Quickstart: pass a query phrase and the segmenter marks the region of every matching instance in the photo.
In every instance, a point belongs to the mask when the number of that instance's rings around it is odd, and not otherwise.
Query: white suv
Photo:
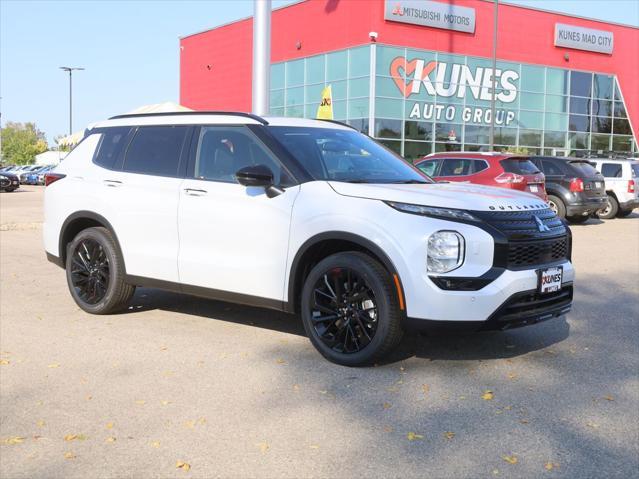
[[[630,215],[634,208],[639,207],[639,188],[637,188],[636,182],[639,177],[639,160],[634,159],[590,159],[589,161],[594,162],[596,168],[603,176],[605,180],[605,187],[608,198],[608,203],[606,207],[598,212],[599,217],[605,219],[611,219],[616,216],[623,217]]]
[[[440,326],[463,326],[478,329],[506,329],[560,316],[571,307],[574,272],[570,259],[571,230],[536,196],[515,191],[467,184],[439,184],[367,136],[346,125],[324,121],[287,118],[263,118],[244,113],[196,112],[192,113],[119,116],[97,124],[46,180],[44,242],[48,258],[65,269],[71,296],[84,311],[103,315],[125,308],[137,286],[152,287],[299,314],[312,344],[329,360],[351,366],[374,363],[397,345],[406,329]]]

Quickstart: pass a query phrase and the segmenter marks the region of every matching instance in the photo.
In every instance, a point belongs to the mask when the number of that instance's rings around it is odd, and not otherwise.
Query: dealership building
[[[409,159],[440,151],[488,151],[490,142],[491,98],[495,86],[495,144],[497,149],[518,148],[531,154],[583,155],[593,151],[636,152],[639,123],[639,28],[604,22],[499,2],[496,69],[493,69],[493,2],[481,0],[430,1],[424,0],[305,0],[273,11],[271,32],[270,115],[315,118],[324,87],[331,85],[334,120],[344,121],[374,137]],[[251,110],[252,18],[248,18],[180,38],[180,104],[196,110]]]

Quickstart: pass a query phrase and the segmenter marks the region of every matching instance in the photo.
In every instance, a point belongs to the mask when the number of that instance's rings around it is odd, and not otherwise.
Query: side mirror
[[[271,198],[283,193],[283,190],[275,186],[274,185],[274,177],[273,173],[269,167],[262,164],[258,164],[242,168],[236,172],[235,177],[239,184],[248,187],[264,187],[268,197]]]

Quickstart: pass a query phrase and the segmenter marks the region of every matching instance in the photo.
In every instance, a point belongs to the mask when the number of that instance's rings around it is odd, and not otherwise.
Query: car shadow
[[[454,360],[501,359],[514,357],[545,348],[565,340],[569,335],[570,327],[563,316],[537,325],[505,331],[473,332],[458,333],[454,332],[420,333],[411,332],[406,334],[399,347],[379,364],[389,364],[415,357],[430,360]],[[306,337],[300,316],[277,311],[234,304],[149,288],[138,288],[129,308],[123,314],[154,310],[160,310],[260,328]]]

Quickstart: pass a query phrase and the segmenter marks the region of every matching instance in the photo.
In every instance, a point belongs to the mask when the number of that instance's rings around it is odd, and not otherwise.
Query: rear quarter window
[[[639,164],[636,163],[631,165],[632,175],[634,177],[639,177]]]
[[[517,174],[522,175],[528,175],[540,173],[539,169],[533,162],[528,159],[522,158],[523,159],[515,158],[510,158],[499,161],[505,172]]]
[[[113,169],[116,161],[118,157],[121,153],[128,135],[130,131],[130,127],[114,127],[103,131],[94,156],[94,163],[105,168]]]
[[[603,163],[601,170],[602,175],[607,178],[615,178],[622,177],[622,164],[607,163]]]

